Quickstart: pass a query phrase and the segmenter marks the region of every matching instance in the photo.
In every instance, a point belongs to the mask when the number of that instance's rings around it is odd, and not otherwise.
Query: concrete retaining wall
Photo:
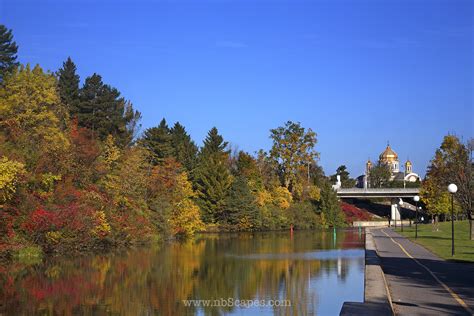
[[[340,315],[393,315],[393,312],[389,298],[388,288],[385,279],[380,263],[380,259],[377,254],[375,244],[370,229],[366,229],[366,240],[365,244],[366,248],[365,253],[365,279],[364,302],[345,302],[340,312]]]
[[[389,225],[389,221],[356,221],[351,225],[354,227],[388,227]],[[397,226],[399,226],[403,221],[403,225],[407,227],[410,225],[410,221],[406,220],[400,221],[397,220]],[[392,226],[394,225],[394,221],[392,221],[390,222]]]

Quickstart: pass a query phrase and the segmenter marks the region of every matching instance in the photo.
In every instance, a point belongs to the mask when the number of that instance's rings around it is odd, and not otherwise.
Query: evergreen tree
[[[339,175],[341,180],[341,186],[344,188],[350,188],[355,186],[356,182],[354,179],[350,178],[349,173],[346,166],[342,165],[337,168],[336,173],[336,174],[330,176],[331,183],[335,183],[337,180],[337,175]]]
[[[339,227],[344,225],[345,223],[344,215],[341,208],[336,192],[332,189],[331,184],[326,181],[322,186],[320,199],[317,204],[319,212],[321,212],[321,220],[323,225],[327,227]]]
[[[7,73],[11,73],[13,69],[20,64],[16,61],[17,57],[17,52],[18,48],[17,44],[13,40],[12,30],[7,29],[5,25],[0,25],[0,82],[2,82],[4,77]]]
[[[225,199],[232,182],[232,178],[228,167],[227,162],[229,152],[226,150],[227,144],[219,134],[215,126],[209,132],[204,142],[204,146],[201,151],[199,164],[194,173],[193,177],[195,188],[198,194],[198,203],[201,209],[203,221],[207,223],[215,223],[222,218],[225,205]]]
[[[132,105],[122,97],[120,97],[120,93],[117,89],[103,83],[101,76],[95,73],[86,79],[83,87],[80,92],[80,101],[78,105],[77,116],[80,125],[91,129],[100,139],[104,140],[109,134],[113,135],[119,145],[124,146],[129,144],[133,137],[137,123],[140,118],[140,112],[134,111]]]
[[[58,82],[59,94],[62,102],[69,110],[71,118],[77,114],[77,109],[79,101],[79,83],[80,79],[76,72],[76,66],[69,56],[68,59],[64,62],[62,67],[58,71]]]
[[[226,223],[232,225],[237,225],[238,230],[253,230],[258,228],[259,210],[255,202],[255,198],[251,191],[246,178],[242,176],[238,176],[233,183],[226,198],[225,211],[221,220]]]
[[[141,145],[151,152],[152,156],[153,164],[157,164],[161,162],[166,158],[173,156],[173,142],[171,131],[168,126],[165,119],[163,118],[159,125],[160,126],[149,128],[145,131],[143,136],[140,141]]]
[[[208,157],[215,154],[222,155],[224,154],[228,156],[229,152],[230,151],[226,150],[227,146],[228,146],[228,142],[225,142],[223,138],[218,132],[217,128],[213,127],[208,133],[207,137],[204,141],[204,146],[201,151],[201,156],[206,157]]]
[[[86,79],[84,84],[80,92],[80,102],[78,106],[77,114],[79,125],[90,129],[95,131],[99,123],[98,116],[97,112],[99,111],[99,99],[103,93],[104,85],[102,79],[100,75],[94,73],[94,74]]]
[[[368,178],[369,182],[369,186],[373,188],[379,188],[388,186],[390,181],[391,173],[389,166],[387,164],[381,163],[379,161],[379,163],[371,168],[370,171]]]
[[[194,178],[194,183],[198,198],[197,202],[200,207],[202,218],[205,223],[216,223],[224,217],[223,213],[225,209],[226,199],[229,189],[232,183],[232,177],[224,161],[215,156],[212,156],[207,159],[201,161],[199,166],[196,170]]]
[[[188,171],[192,171],[196,166],[198,149],[196,145],[191,138],[187,133],[184,127],[177,121],[171,130],[171,134],[173,151],[173,155],[178,162]]]

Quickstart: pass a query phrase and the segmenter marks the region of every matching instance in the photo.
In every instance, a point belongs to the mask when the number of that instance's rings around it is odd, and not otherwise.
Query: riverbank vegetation
[[[315,132],[291,121],[270,131],[273,146],[269,151],[261,150],[253,155],[243,151],[233,151],[216,127],[211,128],[202,146],[198,146],[179,122],[169,125],[164,118],[157,126],[140,131],[140,112],[113,87],[107,84],[99,74],[95,73],[84,79],[82,85],[73,61],[69,57],[59,70],[53,73],[43,70],[40,66],[20,65],[16,60],[17,48],[10,30],[2,26],[0,32],[2,62],[0,72],[0,254],[11,255],[26,247],[39,247],[47,252],[74,252],[147,242],[170,238],[186,238],[198,231],[250,231],[294,228],[303,229],[345,225],[346,221],[336,196],[317,161],[319,155],[315,149],[317,140]]]
[[[418,225],[418,238],[415,240],[415,226],[405,227],[402,233],[398,227],[397,232],[407,237],[425,247],[440,257],[448,260],[453,259],[474,262],[474,257],[472,241],[469,238],[469,222],[465,220],[463,221],[454,221],[455,231],[455,257],[451,256],[451,222],[444,222],[432,224],[426,224]]]

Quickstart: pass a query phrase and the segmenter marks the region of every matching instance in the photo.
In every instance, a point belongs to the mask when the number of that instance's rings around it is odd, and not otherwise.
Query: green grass
[[[396,231],[401,234],[407,237],[411,240],[423,246],[432,252],[441,257],[448,260],[458,260],[474,262],[474,241],[469,240],[469,221],[455,221],[455,256],[451,257],[451,222],[440,222],[438,231],[434,230],[433,224],[418,224],[418,238],[415,240],[415,226],[413,223],[411,227],[404,227],[404,232],[400,232],[400,227],[397,227]]]

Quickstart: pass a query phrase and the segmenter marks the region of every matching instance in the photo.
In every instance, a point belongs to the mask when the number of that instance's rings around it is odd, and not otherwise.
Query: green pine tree
[[[345,222],[345,218],[343,213],[336,192],[332,188],[330,183],[326,181],[322,186],[320,199],[318,202],[318,209],[321,214],[323,225],[327,227],[339,227],[344,226]]]
[[[342,165],[337,168],[336,173],[336,174],[330,176],[330,179],[331,183],[336,183],[337,179],[337,175],[339,175],[341,180],[341,186],[344,188],[350,188],[355,186],[356,182],[355,180],[351,178],[346,166]]]
[[[226,150],[228,144],[229,143],[224,141],[223,137],[219,134],[217,128],[213,127],[208,133],[207,137],[204,141],[204,145],[201,151],[201,156],[206,157],[216,154],[220,155],[229,154],[229,150]]]
[[[228,165],[228,156],[229,152],[226,150],[227,144],[218,132],[217,128],[213,127],[209,132],[208,135],[204,141],[204,145],[200,153],[199,163],[193,174],[192,179],[196,190],[198,194],[198,204],[201,209],[203,221],[206,223],[215,223],[222,218],[225,207],[225,199],[232,182],[232,177]]]
[[[77,114],[79,101],[79,83],[80,79],[76,72],[76,66],[69,56],[68,59],[64,62],[62,67],[58,71],[58,82],[59,94],[62,102],[69,110],[70,116],[73,117]]]
[[[80,100],[78,107],[77,114],[79,125],[89,128],[102,140],[106,139],[108,135],[113,135],[119,145],[123,146],[127,145],[132,141],[138,121],[141,117],[139,111],[134,111],[131,103],[126,101],[123,97],[120,97],[120,92],[115,88],[103,83],[101,76],[95,73],[86,79],[84,85],[80,91]]]
[[[165,119],[163,118],[159,125],[160,126],[149,128],[144,132],[143,136],[139,142],[144,147],[149,150],[152,155],[152,163],[156,165],[161,162],[166,158],[173,156],[172,136],[171,131],[167,124]]]
[[[202,220],[206,223],[216,223],[223,219],[228,191],[232,183],[232,177],[224,161],[217,156],[212,156],[207,159],[201,161],[199,166],[196,170],[193,180],[198,197],[197,203],[200,207]]]
[[[172,145],[173,149],[173,155],[178,162],[190,173],[196,166],[198,149],[196,145],[191,138],[187,133],[184,127],[177,121],[171,130]]]
[[[13,69],[20,65],[17,61],[17,54],[18,48],[17,44],[13,40],[13,35],[11,30],[7,29],[5,25],[0,25],[0,82],[2,82],[4,77],[7,73],[11,73]]]
[[[242,176],[238,176],[233,182],[225,201],[225,210],[220,220],[225,223],[232,225],[236,225],[238,230],[256,230],[259,226],[259,210],[255,202],[255,198],[248,184],[248,179]]]

